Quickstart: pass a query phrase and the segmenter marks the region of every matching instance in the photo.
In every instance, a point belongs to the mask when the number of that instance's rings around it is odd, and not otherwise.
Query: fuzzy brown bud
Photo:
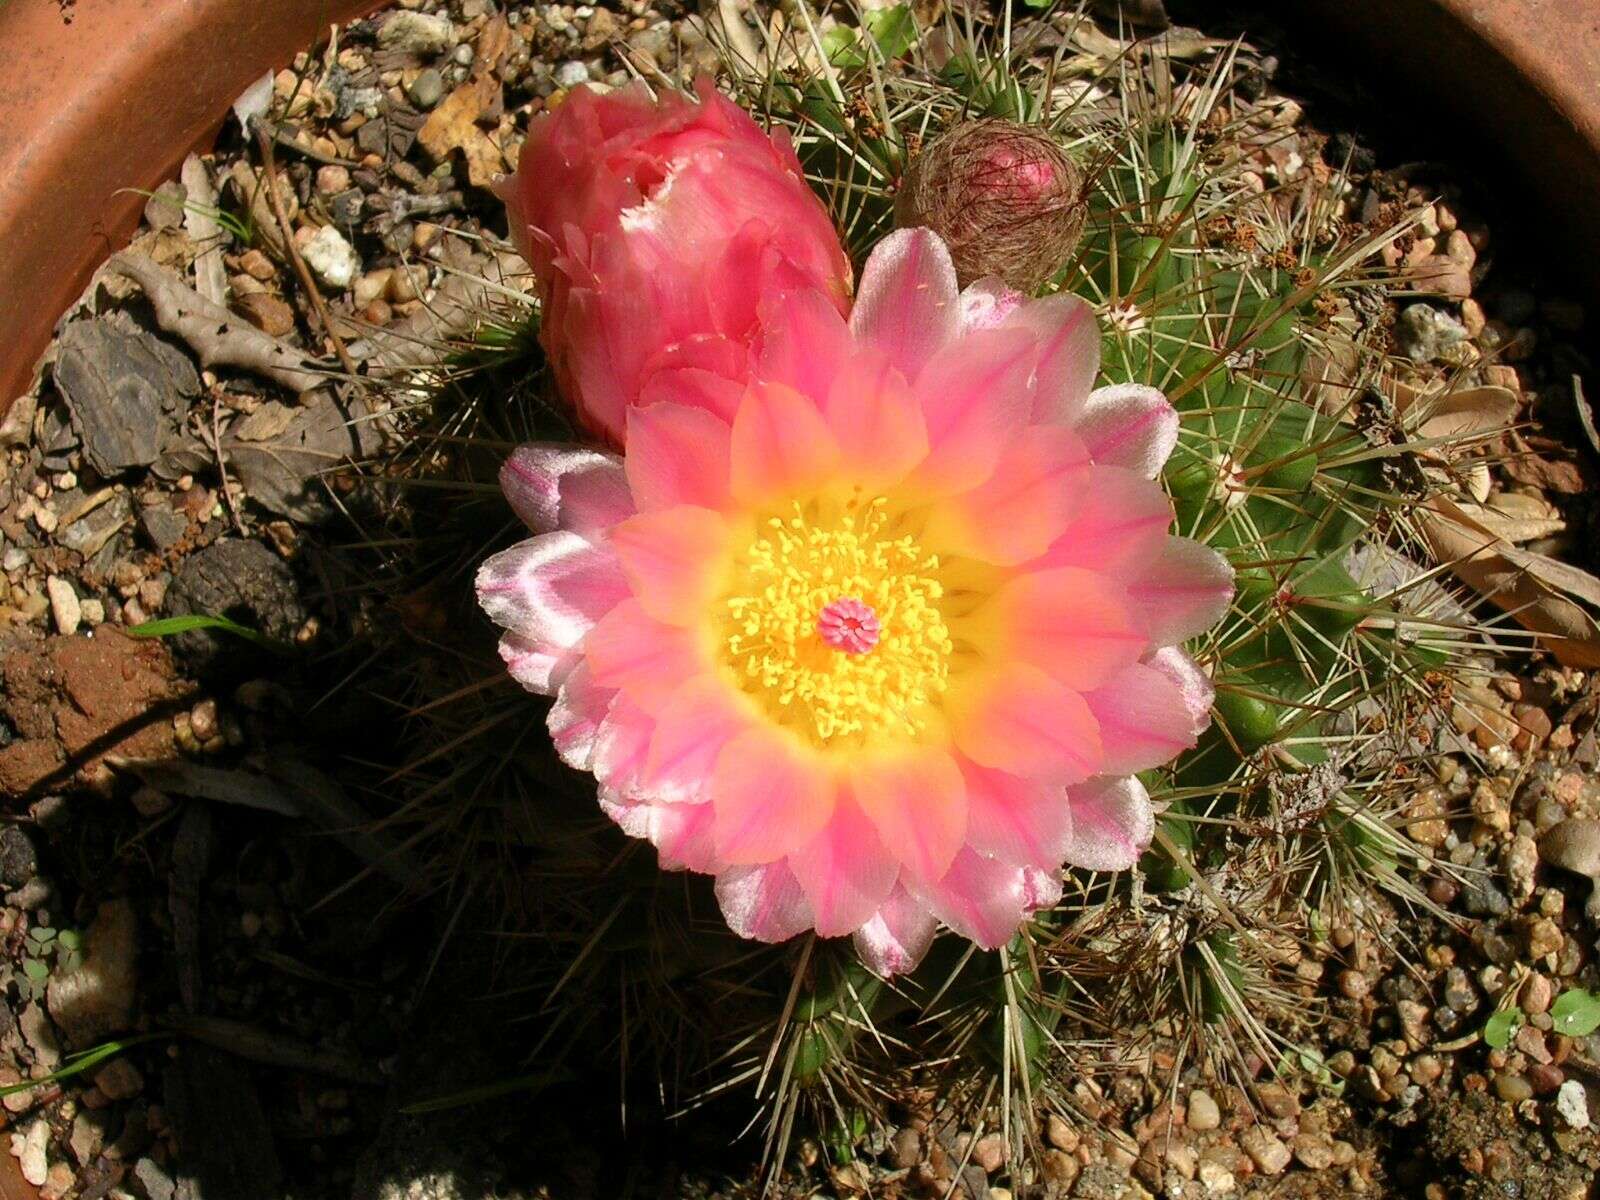
[[[1034,293],[1068,261],[1083,231],[1085,208],[1083,178],[1077,166],[1053,139],[1041,132],[1004,119],[988,118],[955,124],[910,162],[896,199],[896,220],[901,227],[929,226],[948,243],[961,284],[994,274],[1021,292]]]

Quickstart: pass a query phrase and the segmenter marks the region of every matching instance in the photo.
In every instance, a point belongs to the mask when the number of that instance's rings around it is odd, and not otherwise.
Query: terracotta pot
[[[0,5],[0,45],[28,48],[13,58],[0,115],[0,344],[0,406],[24,389],[58,315],[77,297],[95,267],[135,229],[143,199],[118,189],[152,188],[173,175],[185,155],[211,138],[234,98],[265,71],[282,64],[331,24],[379,7],[379,0],[83,0],[63,10],[57,0],[11,0]],[[1323,30],[1343,34],[1363,50],[1351,63],[1377,64],[1409,99],[1449,104],[1468,117],[1489,147],[1521,167],[1532,199],[1543,203],[1538,219],[1559,234],[1591,280],[1600,276],[1600,208],[1589,202],[1600,190],[1600,1],[1595,0],[1303,0],[1294,10]]]
[[[63,6],[56,0],[10,0],[0,5],[0,45],[11,49],[6,88],[0,95],[0,346],[0,412],[28,386],[35,361],[47,345],[56,319],[80,294],[94,270],[136,227],[145,198],[123,189],[152,189],[174,175],[187,153],[209,145],[233,101],[266,71],[280,67],[335,23],[351,20],[380,6],[380,0],[87,0]]]
[[[1600,211],[1590,200],[1600,189],[1600,0],[1300,0],[1290,18],[1316,37],[1316,53],[1364,75],[1384,102],[1421,130],[1458,130],[1452,151],[1477,167],[1508,171],[1507,180],[1522,187],[1526,198],[1508,196],[1508,215],[1526,219],[1533,239],[1557,247],[1556,264],[1569,270],[1573,284],[1600,302]]]

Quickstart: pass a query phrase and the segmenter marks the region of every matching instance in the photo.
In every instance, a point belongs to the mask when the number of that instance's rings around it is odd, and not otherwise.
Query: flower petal
[[[1209,630],[1225,614],[1234,594],[1234,570],[1225,558],[1214,550],[1189,538],[1169,538],[1156,560],[1127,579],[1127,590],[1132,606],[1148,630],[1148,636],[1154,645],[1176,644]]]
[[[513,679],[530,692],[545,695],[552,695],[567,675],[580,660],[576,653],[552,648],[548,643],[534,640],[509,631],[501,637],[498,646],[499,655]]]
[[[683,628],[662,624],[647,615],[636,599],[630,598],[617,605],[588,633],[583,645],[586,661],[597,684],[627,691],[632,698],[649,712],[660,712],[683,681],[701,673],[702,658],[694,635]]]
[[[658,403],[646,408],[631,409],[628,415],[628,452],[624,461],[628,484],[641,511],[648,512],[686,504],[720,511],[729,499],[729,462],[731,429],[727,422],[707,411],[674,403]]]
[[[1165,675],[1177,687],[1191,723],[1190,729],[1196,739],[1211,724],[1215,690],[1212,680],[1194,659],[1177,647],[1165,647],[1148,656],[1145,661],[1149,667]]]
[[[919,484],[936,491],[957,492],[974,486],[989,478],[1004,448],[1014,442],[1027,424],[1033,401],[1033,378],[1037,349],[1034,337],[1022,330],[1004,328],[974,333],[948,345],[926,365],[913,389],[922,407],[930,447],[928,457],[916,473]]]
[[[1007,583],[986,610],[994,631],[992,644],[1007,658],[1034,665],[1075,691],[1084,692],[1099,686],[1116,671],[1137,661],[1150,645],[1136,617],[1115,581],[1083,568],[1060,568],[1021,575]]]
[[[872,918],[856,932],[854,942],[861,961],[876,975],[886,978],[911,971],[919,964],[930,946],[937,929],[937,920],[924,906],[901,887],[897,887]]]
[[[973,489],[935,506],[927,537],[967,557],[999,565],[1016,565],[1040,557],[1059,539],[1080,502],[1091,471],[1088,455],[1076,433],[1062,426],[1036,426],[1001,453],[989,479]]]
[[[841,452],[841,469],[852,482],[880,489],[898,482],[928,455],[928,438],[923,415],[904,380],[882,354],[869,352],[853,355],[840,366],[822,410]]]
[[[1060,903],[1064,890],[1059,865],[1048,870],[1031,867],[1023,867],[1023,882],[1025,897],[1025,911],[1029,913],[1051,908]]]
[[[1085,869],[1108,871],[1131,869],[1149,846],[1155,831],[1154,809],[1144,785],[1134,776],[1101,776],[1069,789],[1069,799],[1072,807],[1073,835],[1064,860],[1071,865]]]
[[[969,812],[967,843],[978,852],[1015,866],[1031,865],[1054,870],[1062,860],[1071,836],[1071,812],[1065,791],[1060,786],[1053,787],[963,760],[961,765],[967,786]]]
[[[716,877],[715,892],[728,927],[740,937],[770,943],[782,942],[812,927],[812,916],[806,897],[785,861],[779,861],[763,865],[730,866]]]
[[[619,692],[613,699],[596,734],[588,768],[603,787],[625,792],[634,791],[645,764],[655,725],[654,719],[623,693]]]
[[[1030,566],[1037,571],[1051,567],[1081,566],[1100,571],[1131,571],[1151,562],[1163,551],[1173,520],[1173,504],[1159,485],[1125,468],[1095,466],[1086,479],[1083,493],[1064,530],[1043,556]]]
[[[716,675],[706,674],[684,683],[660,712],[639,786],[655,799],[683,802],[707,798],[718,759],[725,745],[750,725],[749,711],[729,685]]]
[[[873,825],[850,797],[841,795],[836,802],[831,820],[814,839],[787,857],[790,867],[808,897],[818,935],[832,937],[851,933],[867,922],[885,901],[896,882],[899,864],[884,848]]]
[[[827,296],[817,291],[788,292],[762,302],[761,311],[762,340],[755,373],[756,379],[786,385],[822,405],[830,393],[836,371],[855,350],[849,328]]]
[[[857,343],[881,349],[908,380],[915,382],[924,365],[956,335],[961,317],[956,274],[947,246],[929,229],[917,228],[894,231],[878,243],[864,266],[855,303],[850,316],[850,327]]]
[[[964,754],[980,765],[1047,782],[1072,784],[1098,772],[1102,756],[1098,727],[1082,696],[1037,668],[1023,663],[1013,663],[978,676],[952,695],[949,705],[956,744]]]
[[[965,838],[968,825],[967,803],[963,778],[950,754],[934,747],[914,746],[860,763],[852,777],[855,799],[876,827],[883,842],[912,876],[928,880],[941,878]]]
[[[1083,439],[1095,463],[1124,467],[1152,480],[1157,475],[1177,444],[1179,415],[1159,389],[1135,384],[1120,384],[1092,390],[1073,427]]]
[[[1112,774],[1129,773],[1162,765],[1196,744],[1193,717],[1177,684],[1165,674],[1142,664],[1131,664],[1111,677],[1098,689],[1083,696],[1099,725],[1104,755],[1102,770]]]
[[[734,498],[751,505],[763,504],[826,480],[838,464],[839,449],[819,409],[811,399],[781,384],[753,383],[733,423],[731,439],[731,485]]]
[[[641,389],[637,406],[630,406],[624,418],[630,430],[627,443],[630,457],[633,445],[631,427],[637,409],[669,404],[703,412],[719,420],[725,425],[731,423],[745,392],[745,384],[716,372],[696,367],[679,367],[656,371]]]
[[[586,664],[580,664],[570,673],[562,684],[547,716],[547,725],[555,748],[562,761],[577,770],[586,771],[590,769],[596,737],[616,695],[615,689],[597,685]]]
[[[717,761],[712,784],[712,801],[715,806],[714,838],[718,856],[729,863],[762,863],[779,859],[806,844],[826,826],[834,810],[835,790],[823,767],[786,737],[770,729],[762,727],[749,730],[727,743]]]
[[[917,884],[912,890],[945,925],[985,949],[997,949],[1010,941],[1024,920],[1026,895],[1022,868],[1005,864],[978,854],[969,848],[962,848],[944,877],[934,884]]]
[[[602,789],[599,799],[602,810],[629,836],[649,841],[656,847],[661,869],[713,873],[723,866],[716,858],[712,838],[712,806],[704,803],[673,803],[651,799],[629,798],[611,789]]]
[[[572,532],[558,531],[531,538],[490,557],[480,566],[475,580],[478,602],[490,619],[524,638],[524,644],[555,655],[573,650],[595,624],[628,596],[627,583],[613,554]]]
[[[718,513],[695,506],[683,505],[640,513],[612,527],[607,540],[636,599],[649,615],[668,624],[689,625],[702,621],[711,600],[722,585],[729,532],[727,521]]]
[[[961,332],[965,334],[998,327],[1028,300],[1023,294],[1011,288],[1000,277],[990,276],[974,281],[960,293]]]
[[[499,479],[502,490],[517,515],[536,533],[545,533],[561,528],[589,537],[631,514],[634,506],[622,470],[621,460],[615,456],[568,445],[528,444],[515,449],[501,468]]]
[[[1006,322],[1007,326],[1031,330],[1038,339],[1038,361],[1033,422],[1073,424],[1082,410],[1100,369],[1100,332],[1091,307],[1077,296],[1062,293],[1022,304]]]

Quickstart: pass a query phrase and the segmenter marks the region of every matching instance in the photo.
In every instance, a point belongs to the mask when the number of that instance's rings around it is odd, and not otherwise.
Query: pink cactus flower
[[[588,428],[617,447],[624,441],[628,407],[665,398],[704,407],[729,417],[748,377],[749,350],[762,297],[779,290],[818,288],[843,313],[848,307],[851,279],[849,262],[826,210],[807,184],[785,134],[764,134],[747,113],[717,93],[708,78],[696,82],[699,102],[670,91],[656,101],[642,82],[604,94],[579,86],[553,111],[534,118],[516,172],[500,187],[514,238],[538,279],[543,299],[541,337],[563,393]]]
[[[731,417],[673,401],[629,410],[627,457],[539,445],[517,449],[501,474],[508,500],[537,535],[485,562],[476,585],[484,610],[505,629],[501,656],[524,687],[556,697],[548,723],[564,760],[599,777],[601,806],[627,833],[653,842],[664,867],[711,873],[728,925],[742,936],[776,942],[803,931],[854,936],[865,962],[883,975],[912,968],[941,923],[986,948],[1004,945],[1031,911],[1059,900],[1061,864],[1111,871],[1130,868],[1153,836],[1152,801],[1134,773],[1164,763],[1193,743],[1208,722],[1213,692],[1205,673],[1176,646],[1218,620],[1232,596],[1232,571],[1213,550],[1169,534],[1174,514],[1154,476],[1176,442],[1178,416],[1158,391],[1133,384],[1096,388],[1100,336],[1088,306],[1070,295],[1028,301],[991,282],[960,292],[946,246],[927,229],[892,233],[871,256],[848,324],[825,295],[798,291],[778,298],[754,356],[752,379]]]

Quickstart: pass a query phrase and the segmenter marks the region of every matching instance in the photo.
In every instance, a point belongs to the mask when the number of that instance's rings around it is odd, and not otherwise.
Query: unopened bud
[[[896,219],[901,227],[927,226],[940,235],[949,246],[961,284],[992,275],[1024,293],[1034,294],[1049,278],[1066,265],[1081,236],[1086,214],[1082,174],[1064,150],[1047,134],[1004,119],[990,118],[963,122],[944,133],[909,164],[896,200]]]

